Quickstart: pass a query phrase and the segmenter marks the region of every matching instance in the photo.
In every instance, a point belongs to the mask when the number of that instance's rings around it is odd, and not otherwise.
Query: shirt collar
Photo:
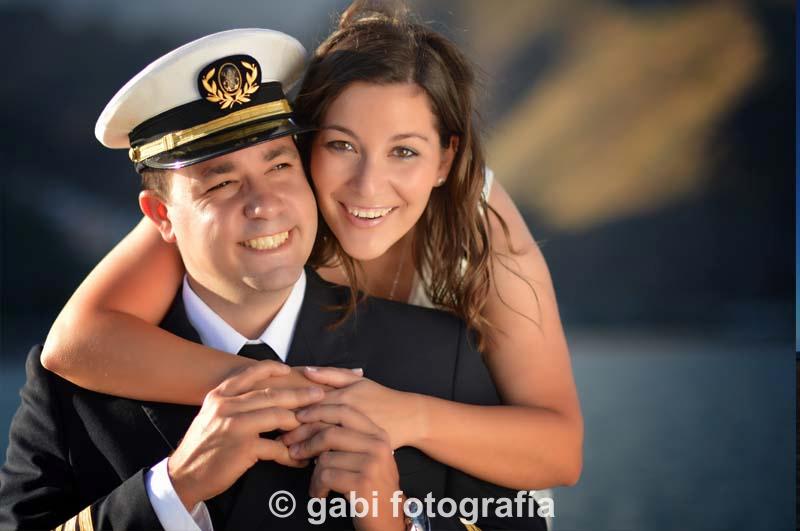
[[[191,288],[188,281],[188,277],[184,275],[182,296],[188,320],[198,333],[203,344],[209,347],[236,355],[245,344],[265,343],[271,347],[282,360],[286,361],[304,296],[306,285],[306,274],[304,269],[294,285],[288,297],[271,322],[258,338],[250,340],[236,331],[207,305]]]

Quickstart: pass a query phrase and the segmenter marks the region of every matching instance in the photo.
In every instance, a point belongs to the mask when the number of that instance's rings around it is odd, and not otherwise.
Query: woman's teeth
[[[388,208],[368,209],[349,207],[347,207],[347,211],[352,215],[359,218],[366,219],[373,219],[385,216],[386,215],[393,210],[393,207]]]
[[[260,250],[271,250],[279,247],[284,243],[285,243],[289,236],[289,231],[245,241],[241,243],[244,247]]]

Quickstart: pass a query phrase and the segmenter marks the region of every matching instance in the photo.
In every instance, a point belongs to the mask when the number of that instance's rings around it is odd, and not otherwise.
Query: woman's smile
[[[388,218],[398,207],[366,207],[350,205],[342,202],[338,202],[347,219],[355,226],[361,228],[368,228],[376,226],[380,224]]]

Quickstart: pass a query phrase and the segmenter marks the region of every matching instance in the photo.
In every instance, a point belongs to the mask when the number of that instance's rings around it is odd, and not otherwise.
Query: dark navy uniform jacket
[[[21,404],[12,422],[6,462],[0,471],[0,529],[49,529],[67,523],[78,529],[162,529],[146,493],[144,476],[149,469],[175,449],[198,411],[199,407],[136,401],[88,391],[74,385],[40,366],[41,346],[35,346],[29,354],[26,367],[27,381],[21,392]],[[329,308],[347,302],[350,291],[325,282],[308,269],[308,283],[287,361],[291,366],[314,365],[352,368],[362,367],[366,376],[388,387],[466,403],[490,405],[499,404],[497,393],[486,368],[461,321],[446,313],[368,297],[344,324],[331,330],[330,325],[338,315]],[[306,507],[313,465],[302,469],[287,468],[272,462],[258,462],[227,491],[207,502],[215,531],[261,529],[352,529],[352,520],[327,518],[323,526],[309,523]],[[401,488],[407,496],[422,498],[429,492],[436,498],[513,498],[516,492],[481,481],[433,460],[413,447],[396,449]],[[200,337],[187,321],[180,292],[161,327],[196,343]],[[480,518],[477,524],[480,529],[545,529],[545,521],[537,516],[512,519],[495,518],[492,510],[489,518]],[[293,493],[298,505],[291,518],[273,517],[267,506],[269,496],[280,489]],[[457,516],[432,519],[434,529],[466,529]]]

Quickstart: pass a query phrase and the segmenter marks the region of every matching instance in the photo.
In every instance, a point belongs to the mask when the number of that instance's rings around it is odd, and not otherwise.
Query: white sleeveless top
[[[426,294],[424,282],[417,272],[415,272],[412,284],[412,288],[407,303],[410,304],[430,308],[434,308],[434,304],[430,300]],[[492,170],[486,166],[484,171],[485,175],[485,179],[482,194],[485,201],[488,202],[494,177]],[[463,270],[467,265],[462,261],[461,266]]]

